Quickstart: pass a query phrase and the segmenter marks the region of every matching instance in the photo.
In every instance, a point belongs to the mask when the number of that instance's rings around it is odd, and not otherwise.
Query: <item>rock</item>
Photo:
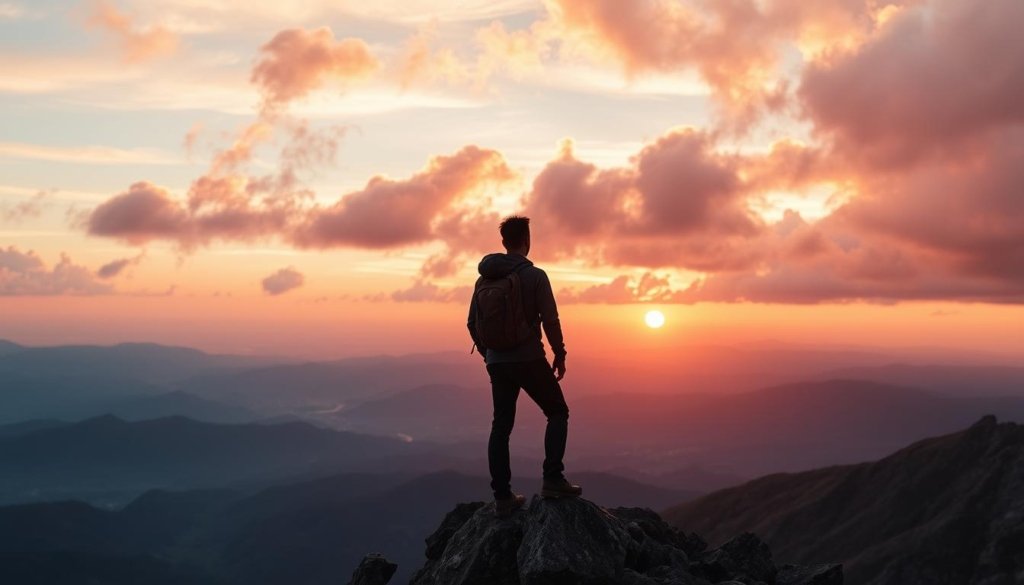
[[[586,500],[578,498],[547,500],[535,497],[530,506],[530,520],[526,525],[523,538],[517,553],[520,582],[524,585],[614,584],[619,582],[626,567],[627,548],[632,539],[624,523],[607,511]]]
[[[806,566],[784,565],[780,569],[776,579],[776,585],[843,585],[844,578],[841,564],[825,564]]]
[[[458,503],[456,508],[447,514],[438,529],[426,538],[426,558],[434,560],[439,559],[452,535],[468,521],[474,513],[484,506],[484,502]]]
[[[719,548],[705,554],[699,564],[700,572],[708,579],[714,581],[725,581],[731,579],[750,584],[759,582],[774,583],[778,571],[774,564],[769,547],[752,533],[745,533],[726,543]]]
[[[478,508],[468,520],[452,534],[441,554],[435,559],[430,559],[412,578],[409,585],[472,585],[482,583],[497,585],[519,585],[517,554],[523,531],[523,513],[517,513],[507,520],[495,518],[493,505],[486,505]]]
[[[394,574],[397,569],[398,565],[390,562],[380,554],[369,554],[364,557],[360,564],[353,573],[349,585],[386,585]]]
[[[722,582],[745,585],[776,585],[776,570],[769,547],[752,534],[743,535],[710,552],[702,539],[670,527],[653,511],[635,508],[605,509],[583,498],[550,500],[534,497],[524,508],[506,519],[495,518],[493,505],[462,504],[447,515],[438,530],[427,539],[427,562],[414,576],[410,585],[709,585]],[[843,575],[839,565],[822,565],[822,571],[815,567],[786,567],[785,577],[816,579],[834,570]],[[778,585],[835,585],[835,581],[794,581],[778,581]]]

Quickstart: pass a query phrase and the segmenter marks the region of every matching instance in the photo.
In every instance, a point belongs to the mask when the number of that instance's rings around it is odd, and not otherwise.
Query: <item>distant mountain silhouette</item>
[[[1009,423],[997,424],[995,417],[986,417],[965,431],[918,442],[876,462],[832,467],[800,473],[770,475],[736,487],[716,492],[665,511],[664,517],[675,526],[703,534],[718,543],[739,531],[752,531],[766,540],[779,559],[795,563],[824,558],[843,562],[850,583],[867,585],[1002,584],[1019,583],[1024,567],[1024,426]]]
[[[875,367],[852,367],[828,372],[825,377],[833,378],[857,379],[902,386],[914,386],[954,396],[1024,396],[1024,367],[1001,366],[937,365],[889,364]]]
[[[0,371],[13,371],[25,374],[48,374],[57,371],[67,375],[86,376],[102,376],[114,378],[128,378],[155,384],[173,382],[201,374],[255,367],[283,361],[279,358],[209,354],[192,348],[162,345],[153,343],[124,343],[110,346],[86,345],[71,345],[38,347],[16,346],[12,352],[10,345],[2,346],[9,349],[0,349]]]
[[[269,416],[292,413],[314,418],[328,418],[353,404],[382,397],[424,384],[450,383],[457,380],[475,381],[483,387],[487,384],[486,373],[477,360],[467,360],[463,354],[440,353],[436,354],[355,358],[326,362],[313,362],[253,368],[238,372],[197,376],[179,384],[179,389],[195,394],[252,408]]]
[[[153,344],[123,344],[111,346],[76,346],[26,347],[6,343],[0,346],[0,378],[3,390],[0,394],[0,424],[40,418],[53,418],[75,420],[111,412],[121,399],[155,396],[172,392],[179,381],[202,374],[230,372],[281,361],[270,358],[207,354],[194,349]],[[187,410],[156,412],[160,416],[196,414]],[[167,406],[182,406],[166,399]],[[154,401],[150,406],[155,408],[159,401]]]
[[[204,423],[179,416],[131,423],[109,415],[76,423],[37,430],[13,436],[0,437],[0,501],[51,500],[70,497],[87,498],[94,502],[120,501],[150,489],[212,487],[233,483],[259,483],[317,471],[322,474],[344,468],[355,469],[362,465],[382,469],[392,465],[407,466],[411,473],[417,469],[410,460],[415,456],[423,458],[420,469],[431,466],[431,458],[423,456],[432,447],[393,439],[317,428],[304,423],[228,425]]]
[[[239,584],[335,584],[343,581],[365,553],[375,550],[385,551],[402,565],[395,582],[407,579],[422,561],[424,539],[455,504],[489,495],[487,478],[446,471],[414,477],[404,473],[376,474],[349,473],[303,482],[280,485],[251,494],[239,490],[149,491],[119,511],[108,511],[75,501],[0,507],[0,557],[11,560],[9,567],[0,562],[0,582],[21,583],[19,570],[53,556],[73,554],[82,567],[78,584],[117,567],[116,558],[125,561],[119,579],[100,580],[105,584],[142,583],[162,566],[170,573],[190,576],[181,582]],[[668,497],[687,497],[606,474],[580,474],[589,492],[612,503],[634,502],[644,505],[659,505]]]
[[[0,356],[18,352],[24,350],[25,347],[13,342],[6,340],[0,339]]]
[[[763,473],[808,469],[829,464],[858,462],[880,457],[913,441],[962,428],[989,412],[1005,419],[1024,421],[1024,397],[953,397],[914,388],[854,380],[830,380],[781,385],[750,392],[729,394],[645,394],[639,392],[569,397],[570,412],[571,462],[576,468],[612,470],[619,475],[666,474],[694,465],[736,476],[752,477]],[[486,389],[449,385],[425,385],[356,406],[334,415],[337,422],[354,430],[409,435],[421,440],[476,442],[485,440],[490,422],[491,400]],[[514,455],[538,457],[544,419],[528,398],[522,395],[512,446]],[[687,483],[683,475],[676,487],[695,489],[707,483]]]

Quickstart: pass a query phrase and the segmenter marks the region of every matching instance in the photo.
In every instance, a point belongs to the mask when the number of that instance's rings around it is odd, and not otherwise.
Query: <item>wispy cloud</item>
[[[0,142],[0,156],[10,158],[64,162],[83,164],[114,165],[165,165],[184,164],[184,159],[180,156],[145,148],[125,149],[99,145],[77,146],[58,146],[13,142]]]

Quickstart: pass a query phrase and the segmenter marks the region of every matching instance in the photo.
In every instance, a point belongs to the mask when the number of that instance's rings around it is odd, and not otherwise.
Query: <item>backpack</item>
[[[506,276],[492,279],[479,278],[474,288],[475,312],[475,327],[478,341],[484,347],[491,349],[502,350],[514,348],[528,339],[533,330],[525,315],[521,282],[518,271],[523,266],[529,265],[525,263],[518,266]]]

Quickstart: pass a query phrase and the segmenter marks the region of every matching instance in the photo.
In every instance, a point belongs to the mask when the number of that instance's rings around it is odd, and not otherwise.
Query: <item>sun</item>
[[[661,311],[655,310],[650,310],[645,315],[644,319],[645,323],[649,328],[656,329],[662,327],[665,322],[665,316]]]

